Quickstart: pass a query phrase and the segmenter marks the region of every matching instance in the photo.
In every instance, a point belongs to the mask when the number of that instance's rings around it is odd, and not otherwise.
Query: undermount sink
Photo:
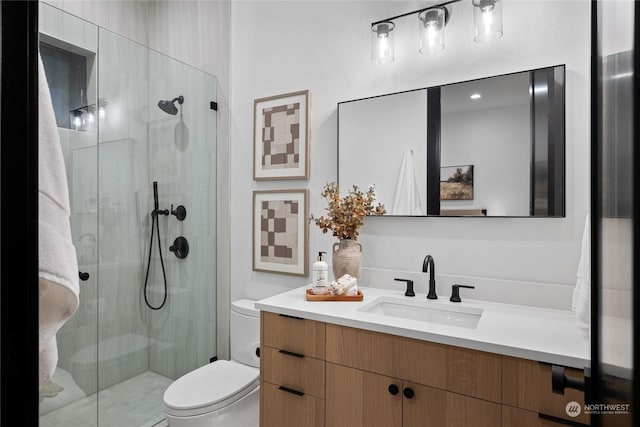
[[[481,317],[483,310],[479,309],[462,306],[458,307],[445,305],[434,307],[432,302],[425,300],[412,300],[400,298],[383,296],[378,298],[356,310],[358,311],[373,314],[426,322],[472,329],[475,329]]]

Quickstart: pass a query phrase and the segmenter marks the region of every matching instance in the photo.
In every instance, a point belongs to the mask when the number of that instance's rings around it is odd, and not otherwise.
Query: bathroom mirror
[[[377,200],[385,205],[389,216],[479,216],[502,217],[563,217],[565,213],[565,139],[564,135],[565,65],[555,66],[343,102],[338,103],[338,182],[342,188],[375,186]]]

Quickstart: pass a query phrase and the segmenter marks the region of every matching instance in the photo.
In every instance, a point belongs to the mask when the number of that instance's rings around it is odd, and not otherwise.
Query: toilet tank
[[[231,304],[230,323],[230,343],[231,359],[243,364],[255,367],[259,367],[258,350],[260,346],[260,311],[254,308],[255,301],[244,299],[236,301]]]

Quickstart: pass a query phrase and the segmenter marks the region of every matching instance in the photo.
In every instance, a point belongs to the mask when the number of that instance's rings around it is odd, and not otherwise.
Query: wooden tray
[[[306,289],[306,299],[309,301],[362,301],[364,296],[361,290],[359,288],[356,295],[340,295],[342,296],[328,294],[324,295],[317,295],[312,293],[310,289]]]

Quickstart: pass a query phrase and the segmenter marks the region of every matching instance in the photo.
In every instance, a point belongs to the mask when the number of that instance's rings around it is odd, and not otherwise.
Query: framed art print
[[[440,182],[440,200],[474,200],[474,169],[473,165],[464,165],[462,166],[451,166],[441,167]]]
[[[284,94],[254,100],[254,180],[309,179],[309,90]]]
[[[308,190],[285,190],[253,191],[253,270],[301,276],[308,276]]]

